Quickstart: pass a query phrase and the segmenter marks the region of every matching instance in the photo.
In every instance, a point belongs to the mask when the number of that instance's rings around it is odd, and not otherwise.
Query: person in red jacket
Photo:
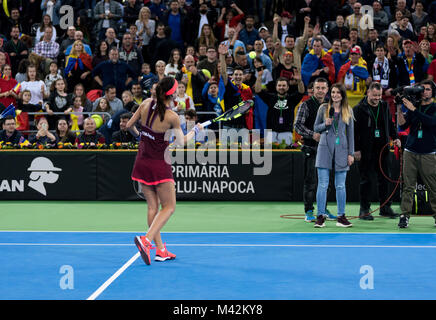
[[[12,70],[10,65],[4,64],[1,69],[0,88],[0,102],[6,107],[13,103],[15,107],[17,102],[16,100],[18,96],[14,90],[17,86],[17,82],[12,76]]]
[[[234,3],[232,3],[229,10],[229,8],[222,8],[220,17],[218,19],[216,26],[220,31],[220,42],[224,41],[228,36],[228,29],[230,28],[234,28],[241,22],[244,17],[244,14],[240,8]],[[235,10],[236,12],[238,14],[235,14]],[[224,16],[225,14],[225,18],[224,20]]]

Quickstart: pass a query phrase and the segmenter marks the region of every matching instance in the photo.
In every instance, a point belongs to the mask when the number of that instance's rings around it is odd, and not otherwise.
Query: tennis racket
[[[203,128],[220,121],[229,121],[237,118],[245,114],[254,104],[253,100],[245,100],[247,101],[242,101],[216,118],[200,123]]]

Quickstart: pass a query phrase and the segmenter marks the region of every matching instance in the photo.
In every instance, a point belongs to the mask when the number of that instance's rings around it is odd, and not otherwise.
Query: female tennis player
[[[197,132],[203,128],[198,124],[184,136],[180,124],[179,116],[171,109],[170,105],[178,85],[177,81],[171,77],[166,77],[160,80],[156,88],[156,100],[148,99],[143,102],[127,124],[127,128],[136,136],[140,135],[140,143],[132,174],[132,179],[141,183],[143,193],[147,201],[149,229],[145,236],[135,236],[134,241],[145,263],[150,266],[150,252],[153,240],[156,246],[156,252],[155,261],[162,261],[175,259],[176,255],[168,251],[162,241],[160,231],[175,210],[176,200],[175,185],[170,164],[165,159],[165,154],[169,144],[164,138],[167,131],[173,129],[176,144],[182,145],[194,137]],[[141,132],[139,133],[135,125],[140,120]]]

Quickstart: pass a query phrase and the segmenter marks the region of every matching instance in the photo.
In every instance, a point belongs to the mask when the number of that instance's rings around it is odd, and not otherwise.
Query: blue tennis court
[[[436,259],[436,235],[416,233],[200,233],[167,233],[163,235],[169,250],[178,255],[174,261],[152,262],[152,266],[145,266],[133,243],[134,232],[25,232],[5,231],[0,233],[0,254],[2,261],[0,268],[0,299],[14,299],[109,300],[113,299],[170,300],[281,300],[304,299],[318,300],[353,299],[436,299],[436,279],[433,263]]]

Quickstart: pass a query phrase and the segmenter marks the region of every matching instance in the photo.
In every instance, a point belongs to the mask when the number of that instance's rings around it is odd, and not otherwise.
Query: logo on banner
[[[62,169],[55,167],[50,159],[43,157],[36,157],[32,162],[30,166],[27,170],[31,172],[29,177],[30,179],[28,186],[38,192],[46,196],[46,192],[45,183],[52,184],[58,181],[59,175],[57,172],[61,172]]]

